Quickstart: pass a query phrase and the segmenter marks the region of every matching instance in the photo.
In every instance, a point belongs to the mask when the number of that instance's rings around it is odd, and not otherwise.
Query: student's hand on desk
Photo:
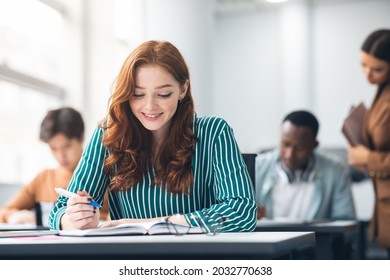
[[[257,219],[259,220],[267,216],[267,214],[266,210],[264,206],[258,206]]]
[[[27,210],[22,210],[12,213],[8,218],[8,223],[11,224],[36,224],[36,216],[34,212]]]
[[[61,222],[63,229],[71,229],[69,228],[77,229],[81,229],[96,228],[99,223],[100,213],[99,208],[92,206],[88,204],[92,199],[86,191],[77,191],[78,196],[68,198],[67,208]]]

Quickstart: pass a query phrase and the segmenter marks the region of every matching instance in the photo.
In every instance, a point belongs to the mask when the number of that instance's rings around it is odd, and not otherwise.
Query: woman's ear
[[[179,100],[183,100],[187,93],[189,85],[189,80],[187,79],[183,86],[181,88],[181,92],[179,98]]]

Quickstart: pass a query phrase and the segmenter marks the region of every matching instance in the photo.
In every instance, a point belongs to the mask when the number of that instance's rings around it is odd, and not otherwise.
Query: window
[[[0,126],[0,184],[26,184],[39,172],[45,168],[57,165],[51,154],[49,147],[39,140],[40,123],[47,111],[65,105],[74,107],[82,112],[87,112],[85,117],[87,138],[93,131],[105,108],[111,84],[120,66],[130,50],[144,39],[144,22],[145,4],[143,0],[84,1],[52,0],[0,0]],[[104,98],[98,97],[104,94]]]
[[[63,55],[63,16],[60,11],[46,4],[49,0],[43,2],[36,0],[2,0],[0,4],[0,125],[0,171],[0,183],[15,184],[20,184],[28,182],[42,169],[51,165],[53,161],[48,147],[39,141],[39,133],[40,123],[48,110],[64,105],[65,92],[62,87]]]

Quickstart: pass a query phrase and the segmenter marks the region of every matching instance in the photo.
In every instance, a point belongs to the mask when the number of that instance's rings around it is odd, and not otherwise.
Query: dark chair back
[[[250,177],[252,181],[253,186],[255,189],[255,159],[257,155],[258,154],[252,153],[242,153],[243,158],[248,170]]]

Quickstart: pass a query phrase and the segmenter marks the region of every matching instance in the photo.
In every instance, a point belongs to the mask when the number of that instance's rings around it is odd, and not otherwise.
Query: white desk
[[[328,221],[299,222],[271,220],[262,219],[257,221],[256,231],[298,231],[311,231],[325,233],[343,233],[350,232],[357,229],[358,225],[358,221],[350,220]]]
[[[344,252],[344,249],[349,249],[346,240],[346,235],[353,234],[358,237],[358,233],[359,226],[358,221],[345,221],[311,222],[307,223],[290,221],[286,220],[282,221],[268,220],[257,220],[256,232],[267,232],[271,231],[286,232],[295,231],[293,232],[306,231],[311,231],[315,232],[316,240],[315,254],[317,259],[344,259],[349,257],[348,252]]]
[[[250,232],[246,233],[222,233],[214,236],[199,234],[191,234],[182,236],[168,235],[142,236],[88,237],[69,237],[55,236],[4,238],[0,239],[0,259],[248,259],[268,259],[289,258],[292,250],[302,247],[315,245],[315,236],[313,232]]]
[[[38,226],[34,224],[14,224],[0,223],[0,231],[13,231],[38,230],[47,230],[50,228],[43,226]]]

